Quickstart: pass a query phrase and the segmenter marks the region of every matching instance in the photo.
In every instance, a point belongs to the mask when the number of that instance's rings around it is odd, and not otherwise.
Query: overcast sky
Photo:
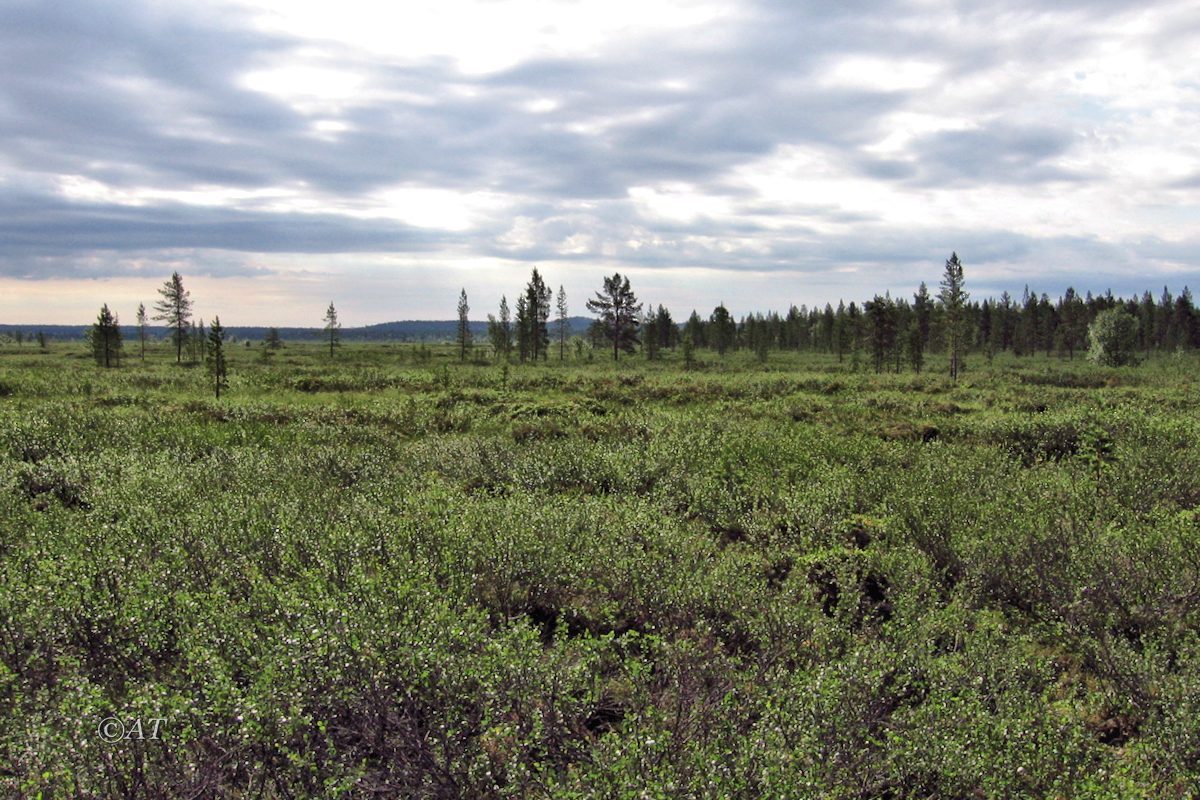
[[[950,251],[959,252],[973,297],[1031,288],[1057,296],[1066,286],[1122,293],[1200,282],[1200,3],[1015,0],[1010,2],[730,0],[451,0],[171,3],[0,0],[0,322],[84,323],[107,301],[126,323],[175,269],[182,273],[200,315],[230,324],[318,325],[331,299],[347,326],[409,318],[451,318],[462,286],[478,319],[518,292],[536,265],[553,287],[565,284],[573,313],[614,270],[628,275],[641,300],[668,305],[677,317],[724,302],[736,313],[912,292],[922,279],[935,287]]]

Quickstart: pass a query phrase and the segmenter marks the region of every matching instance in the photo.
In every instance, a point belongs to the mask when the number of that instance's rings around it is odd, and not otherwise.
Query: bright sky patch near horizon
[[[668,305],[678,319],[725,302],[735,314],[912,292],[922,279],[934,288],[950,251],[959,252],[974,296],[1111,289],[1121,294],[1200,284],[1200,7],[1194,2],[1021,1],[795,2],[788,0],[510,0],[379,3],[369,2],[17,2],[0,7],[0,323],[86,323],[105,302],[128,323],[174,269],[182,272],[200,315],[234,325],[318,325],[330,299],[347,325],[453,316],[460,286],[467,289],[474,319],[495,311],[502,292],[512,301],[536,265],[553,287],[566,286],[573,314],[614,270],[629,274],[640,300]]]

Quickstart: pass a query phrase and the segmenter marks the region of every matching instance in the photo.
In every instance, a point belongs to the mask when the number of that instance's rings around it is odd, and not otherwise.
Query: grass
[[[1195,356],[1165,356],[1137,368],[1101,369],[1077,360],[973,356],[958,383],[947,381],[936,356],[925,375],[861,373],[827,355],[773,353],[767,362],[703,352],[692,371],[670,352],[663,361],[593,359],[536,365],[458,364],[450,348],[348,343],[332,362],[320,346],[230,347],[230,394],[214,402],[202,368],[179,368],[163,347],[114,371],[95,368],[80,344],[0,350],[0,790],[15,796],[246,797],[1190,797],[1200,779],[1200,445]],[[105,718],[118,718],[127,737],[107,742],[97,728]],[[157,739],[130,735],[137,720],[161,719]]]

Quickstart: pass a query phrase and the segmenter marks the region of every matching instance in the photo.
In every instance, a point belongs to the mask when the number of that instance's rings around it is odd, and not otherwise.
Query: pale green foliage
[[[175,368],[173,354],[154,348],[131,370],[81,370],[78,342],[51,343],[47,353],[0,352],[0,797],[825,798],[1189,798],[1200,780],[1200,519],[1200,414],[1196,414],[1195,357],[1183,355],[1125,372],[1037,356],[981,364],[956,385],[944,374],[945,354],[929,353],[930,374],[853,374],[836,356],[775,353],[764,367],[749,349],[693,361],[664,348],[659,359],[479,366],[459,363],[454,344],[408,347],[348,342],[331,364],[326,342],[295,342],[269,362],[220,348],[215,319],[208,350],[228,356],[237,391],[215,403],[210,372]],[[96,723],[105,718],[165,718],[160,741],[100,742]]]
[[[1092,361],[1105,366],[1121,366],[1136,363],[1136,355],[1138,319],[1121,307],[1102,311],[1092,323],[1088,331],[1090,346],[1088,356]]]

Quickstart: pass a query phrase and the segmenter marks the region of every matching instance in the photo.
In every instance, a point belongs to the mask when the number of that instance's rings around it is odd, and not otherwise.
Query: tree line
[[[822,308],[792,305],[786,313],[753,313],[736,320],[722,302],[705,318],[695,309],[684,323],[677,325],[663,305],[643,311],[626,278],[615,273],[586,305],[598,317],[577,347],[589,342],[594,349],[609,348],[616,360],[621,353],[640,352],[653,361],[663,350],[681,347],[689,363],[698,347],[724,355],[731,351],[751,351],[764,361],[771,351],[823,352],[882,371],[922,370],[927,352],[947,354],[951,377],[956,377],[968,352],[990,356],[1005,351],[1021,356],[1043,353],[1071,359],[1095,344],[1088,335],[1104,312],[1119,312],[1123,321],[1114,326],[1121,341],[1106,345],[1102,361],[1127,364],[1134,354],[1200,348],[1200,323],[1189,288],[1176,297],[1165,287],[1157,302],[1148,290],[1140,298],[1122,299],[1111,293],[1082,295],[1070,287],[1055,301],[1026,289],[1018,301],[1006,291],[997,299],[972,300],[966,290],[963,266],[957,252],[948,257],[936,295],[922,282],[910,300],[885,293],[860,304],[842,301]],[[506,296],[502,298],[498,315],[488,314],[488,336],[494,358],[533,361],[548,358],[549,292],[536,267],[526,288],[518,297],[516,319],[512,318]],[[560,358],[564,358],[567,314],[565,290],[559,287],[556,322]],[[461,291],[459,307],[460,354],[464,361],[471,344],[466,322],[466,290]],[[1126,355],[1112,358],[1113,348],[1118,348]]]
[[[936,296],[923,281],[910,300],[877,294],[871,300],[813,307],[792,305],[786,313],[754,313],[736,320],[722,302],[705,319],[695,309],[683,324],[675,323],[666,307],[643,306],[633,291],[628,277],[618,273],[606,278],[585,307],[597,316],[584,337],[571,341],[578,356],[586,345],[611,351],[613,359],[640,352],[652,361],[666,349],[682,348],[685,363],[692,365],[698,347],[721,354],[748,349],[764,362],[772,351],[826,352],[857,365],[868,364],[876,371],[922,370],[928,351],[947,354],[951,378],[957,377],[967,353],[1031,355],[1039,352],[1071,359],[1086,348],[1094,359],[1110,364],[1130,363],[1141,353],[1200,348],[1200,322],[1188,287],[1175,297],[1165,286],[1157,302],[1149,291],[1131,299],[1077,292],[1071,287],[1055,301],[1026,289],[1018,302],[1005,291],[999,299],[969,300],[961,259],[953,252],[945,266]],[[567,294],[561,284],[555,295],[535,267],[525,288],[516,295],[515,315],[503,295],[496,315],[488,314],[487,337],[493,359],[533,362],[566,358],[569,333]],[[179,364],[205,362],[217,397],[227,385],[224,330],[217,316],[206,331],[204,320],[193,321],[191,300],[178,271],[160,287],[152,318],[142,303],[137,310],[138,355],[145,360],[148,319],[165,322]],[[97,365],[118,367],[126,352],[117,317],[105,303],[90,331],[89,342]],[[464,361],[475,351],[465,287],[458,297],[456,339],[459,358]],[[331,359],[339,349],[341,324],[332,301],[322,321]],[[270,349],[283,346],[276,330],[270,329],[265,343]]]

